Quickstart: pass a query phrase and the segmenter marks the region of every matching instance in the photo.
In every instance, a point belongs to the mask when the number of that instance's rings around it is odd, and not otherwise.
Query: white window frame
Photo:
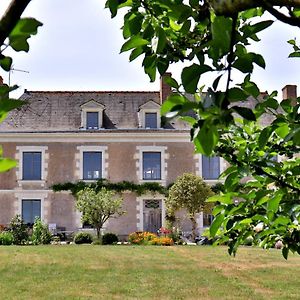
[[[46,161],[46,151],[48,150],[48,146],[18,146],[16,147],[17,153],[17,157],[16,157],[19,161],[17,172],[17,178],[19,183],[25,183],[27,182],[32,183],[36,182],[39,183],[45,183],[47,176],[48,163]],[[23,177],[23,153],[26,152],[41,152],[41,179],[39,180],[24,180]]]
[[[144,200],[151,200],[149,199],[157,200],[161,200],[162,202],[161,211],[162,209],[162,227],[165,227],[166,225],[166,214],[165,197],[161,195],[157,195],[153,196],[153,194],[145,194],[141,196],[136,198],[137,202],[137,230],[140,231],[144,231],[143,225],[144,225],[143,211],[144,209]]]
[[[141,128],[150,129],[160,129],[161,127],[161,126],[160,105],[152,100],[151,100],[140,106],[140,108],[138,113],[139,121],[139,125]],[[157,117],[157,128],[149,128],[151,127],[146,128],[145,125],[145,117],[146,113],[156,113]],[[152,106],[152,108],[147,108],[148,105]]]
[[[157,129],[161,128],[161,119],[160,115],[159,110],[153,109],[144,109],[142,112],[141,127],[147,129]],[[156,113],[156,121],[157,127],[155,128],[146,127],[146,113]]]
[[[27,192],[23,191],[24,192],[16,193],[15,195],[18,200],[18,205],[17,214],[19,214],[22,218],[22,200],[40,200],[41,202],[41,220],[46,223],[47,223],[47,220],[45,220],[45,198],[47,198],[47,192],[31,191]]]
[[[215,179],[204,179],[203,177],[202,160],[202,155],[198,155],[198,165],[196,169],[197,169],[198,173],[197,175],[201,177],[205,182],[213,184],[215,183],[224,181],[225,180]],[[222,174],[225,170],[226,167],[224,159],[221,157],[219,157],[220,161],[220,174]]]
[[[79,179],[84,181],[87,182],[93,182],[97,181],[97,179],[87,180],[88,179],[83,179],[83,153],[88,152],[101,152],[102,160],[102,171],[101,169],[102,174],[101,178],[103,179],[107,178],[107,167],[106,163],[107,159],[107,151],[108,147],[106,146],[79,146],[78,145],[77,150],[79,150]]]
[[[167,184],[166,183],[167,169],[166,171],[167,166],[166,159],[169,157],[166,153],[167,147],[163,146],[137,146],[136,148],[138,151],[139,162],[138,163],[138,176],[139,180],[141,183],[146,182],[157,182],[163,185]],[[147,180],[143,179],[143,153],[145,152],[159,152],[161,155],[161,179],[157,180],[153,179],[154,180]]]
[[[93,100],[90,100],[90,101],[86,103],[81,106],[81,128],[83,128],[87,130],[94,130],[101,129],[103,126],[103,114],[104,106],[101,104],[100,104]],[[98,112],[98,128],[88,128],[87,125],[87,112]],[[97,107],[89,107],[89,104],[95,104],[93,105]]]

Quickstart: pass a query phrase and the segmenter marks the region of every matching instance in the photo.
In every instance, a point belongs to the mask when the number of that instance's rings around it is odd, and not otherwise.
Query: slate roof
[[[138,114],[139,107],[151,100],[156,103],[160,104],[160,93],[158,92],[101,91],[100,92],[94,91],[89,92],[83,91],[25,91],[24,93],[19,99],[27,102],[22,107],[11,112],[4,122],[0,124],[0,129],[2,132],[7,131],[12,131],[23,132],[28,131],[32,132],[39,131],[76,131],[80,130],[81,124],[81,105],[93,100],[105,107],[103,117],[103,127],[106,129],[139,129]],[[167,129],[188,129],[187,124],[177,121],[163,126]]]

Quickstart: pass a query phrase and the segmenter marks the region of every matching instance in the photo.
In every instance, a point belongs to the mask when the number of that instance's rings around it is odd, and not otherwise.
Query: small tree
[[[177,178],[174,184],[170,189],[168,198],[166,200],[166,204],[169,215],[174,215],[175,211],[176,211],[182,208],[187,210],[188,215],[192,223],[192,238],[195,239],[196,235],[197,222],[196,221],[196,214],[204,210],[206,206],[205,202],[207,198],[213,195],[213,193],[209,185],[208,185],[199,177],[193,174],[186,173],[181,176]]]
[[[78,210],[82,213],[82,221],[87,222],[93,226],[97,230],[97,234],[98,240],[100,237],[100,231],[106,221],[114,215],[121,215],[125,212],[121,210],[123,199],[121,198],[117,198],[115,192],[102,188],[99,192],[89,187],[87,187],[77,193],[77,197],[76,206]]]

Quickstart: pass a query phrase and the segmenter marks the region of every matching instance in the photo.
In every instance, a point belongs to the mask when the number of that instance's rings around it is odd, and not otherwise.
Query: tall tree
[[[281,102],[277,98],[277,92],[261,95],[257,86],[251,77],[255,65],[265,69],[265,61],[263,56],[248,49],[251,44],[261,42],[257,35],[272,26],[273,20],[266,19],[271,15],[277,19],[296,28],[300,27],[300,4],[298,0],[243,1],[155,0],[107,0],[106,4],[113,18],[121,8],[126,10],[122,30],[125,41],[120,52],[130,51],[130,61],[143,56],[142,64],[151,81],[155,80],[157,71],[163,76],[171,63],[186,62],[181,72],[181,81],[166,77],[165,81],[172,87],[173,92],[163,104],[160,112],[168,117],[179,116],[191,125],[191,138],[197,152],[207,155],[218,155],[226,159],[232,166],[224,173],[226,193],[211,198],[220,204],[214,209],[215,218],[210,230],[211,236],[219,235],[229,246],[229,253],[235,254],[239,245],[250,236],[263,247],[272,247],[279,239],[283,245],[283,255],[287,257],[289,250],[300,252],[300,174],[299,170],[300,130],[299,99],[285,99]],[[204,73],[216,74],[206,93],[202,93],[200,79]],[[288,40],[293,49],[289,57],[300,57],[300,50],[295,40]],[[265,114],[271,114],[273,118],[269,125],[263,127],[259,125]],[[243,74],[245,79],[233,86],[233,71]],[[241,179],[248,176],[252,178],[243,191],[239,189]],[[258,224],[263,224],[264,230],[258,234],[256,229]],[[256,104],[252,109],[246,106],[249,99]],[[186,111],[194,110],[194,117],[186,116]],[[187,97],[186,93],[195,95],[193,100]],[[276,162],[273,157],[284,157]],[[223,79],[225,88],[219,84]]]

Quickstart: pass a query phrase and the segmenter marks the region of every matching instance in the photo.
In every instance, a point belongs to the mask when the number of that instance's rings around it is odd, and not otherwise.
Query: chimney
[[[282,95],[283,99],[292,99],[292,105],[296,105],[297,91],[297,86],[295,85],[286,85],[282,90]]]
[[[171,77],[173,73],[167,72],[165,74],[161,76],[160,81],[160,99],[161,105],[171,93],[172,91],[170,86],[166,83],[165,84],[164,78],[167,77]]]

